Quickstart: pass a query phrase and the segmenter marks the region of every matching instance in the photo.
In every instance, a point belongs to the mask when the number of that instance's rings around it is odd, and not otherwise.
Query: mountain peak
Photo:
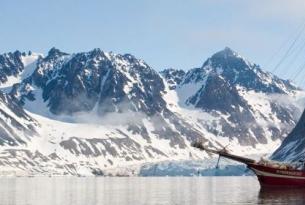
[[[23,54],[18,50],[16,50],[13,54],[16,56],[21,56]]]
[[[212,57],[219,57],[217,58],[221,57],[225,58],[230,57],[234,57],[238,56],[238,53],[231,49],[232,48],[226,47],[224,49],[220,51],[215,53]]]
[[[208,65],[210,65],[215,68],[219,68],[232,70],[233,69],[238,70],[242,69],[247,68],[249,67],[251,63],[244,58],[242,57],[236,52],[230,48],[229,47],[225,47],[224,49],[219,51],[214,54],[206,61],[204,63],[202,67],[204,68],[205,67]]]
[[[223,50],[224,52],[231,53],[235,53],[235,51],[229,47],[226,46]]]
[[[136,57],[133,55],[129,53],[127,53],[123,55],[124,57],[130,60],[136,60]]]
[[[54,47],[53,47],[49,50],[48,55],[49,56],[60,56],[67,55],[69,54],[65,53]]]
[[[95,55],[99,55],[103,53],[103,51],[99,48],[95,48],[91,51],[89,52]]]

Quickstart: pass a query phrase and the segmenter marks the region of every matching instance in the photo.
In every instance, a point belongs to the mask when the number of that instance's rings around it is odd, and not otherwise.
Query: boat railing
[[[259,165],[261,165],[273,168],[285,170],[296,170],[303,169],[300,163],[295,162],[293,163],[288,163],[275,161],[269,160],[262,158],[256,163]]]

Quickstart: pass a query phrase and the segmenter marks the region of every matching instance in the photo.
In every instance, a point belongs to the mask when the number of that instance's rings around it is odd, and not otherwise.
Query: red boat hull
[[[280,178],[280,179],[276,177],[265,176],[261,176],[257,175],[259,181],[261,185],[261,186],[266,187],[305,187],[305,179],[296,179],[284,178]]]
[[[257,176],[260,183],[262,187],[305,187],[305,172],[300,170],[288,170],[269,167],[264,166],[262,165],[252,164],[248,164],[248,166]]]

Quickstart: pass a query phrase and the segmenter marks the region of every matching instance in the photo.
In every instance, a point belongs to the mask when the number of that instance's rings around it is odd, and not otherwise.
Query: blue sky
[[[266,70],[272,70],[288,48],[289,44],[280,46],[289,39],[293,39],[305,19],[305,0],[191,0],[187,1],[177,0],[113,0],[109,1],[99,0],[88,0],[84,1],[70,0],[32,0],[22,1],[0,0],[0,53],[17,50],[25,51],[29,50],[45,53],[53,46],[57,47],[64,51],[69,52],[87,51],[98,47],[105,51],[113,51],[117,53],[130,53],[145,60],[149,65],[158,70],[169,67],[184,69],[200,66],[211,54],[228,46],[250,60],[260,65]],[[291,62],[296,65],[285,66],[285,62],[276,71],[278,75],[287,78],[291,78],[305,61],[305,48],[300,47],[305,38],[305,34],[302,35],[295,47],[299,46],[300,55],[291,55]]]

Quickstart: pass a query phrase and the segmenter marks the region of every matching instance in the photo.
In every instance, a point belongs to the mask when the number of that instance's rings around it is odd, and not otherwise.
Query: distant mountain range
[[[209,155],[192,148],[189,144],[196,140],[203,140],[208,147],[217,148],[230,144],[229,149],[236,153],[250,154],[259,153],[269,153],[278,146],[295,125],[304,107],[304,91],[291,83],[261,69],[258,65],[251,63],[230,48],[226,48],[206,60],[201,67],[185,70],[168,69],[158,72],[143,61],[129,54],[121,55],[95,49],[91,51],[71,54],[52,48],[46,56],[30,52],[24,53],[18,51],[0,55],[0,125],[0,172],[22,175],[40,174],[63,175],[119,174],[120,170],[132,170],[133,174],[144,164],[173,160],[193,160],[210,159]]]

